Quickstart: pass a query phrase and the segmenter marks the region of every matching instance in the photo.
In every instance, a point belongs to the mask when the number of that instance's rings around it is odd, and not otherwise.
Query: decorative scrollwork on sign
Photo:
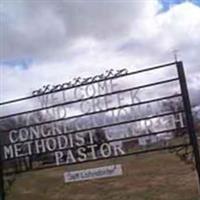
[[[72,81],[66,82],[62,84],[54,85],[51,86],[50,84],[46,85],[45,85],[40,89],[33,91],[32,94],[34,96],[51,93],[52,92],[60,91],[66,89],[70,88],[87,84],[91,84],[97,81],[103,81],[112,78],[123,76],[128,74],[128,70],[125,68],[123,69],[122,69],[114,71],[114,69],[106,70],[106,72],[99,75],[97,75],[93,77],[88,77],[84,78],[78,77],[74,78]]]
[[[81,81],[81,77],[76,77],[78,78],[74,78],[74,82],[73,85],[76,85],[74,86],[81,84],[82,80]]]
[[[125,67],[124,69],[118,70],[117,71],[116,76],[119,76],[128,74],[128,71]]]

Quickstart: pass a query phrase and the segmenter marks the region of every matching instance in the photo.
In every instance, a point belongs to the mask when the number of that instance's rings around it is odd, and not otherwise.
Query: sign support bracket
[[[190,139],[190,142],[193,148],[193,150],[195,161],[195,165],[198,177],[199,185],[199,192],[200,190],[200,156],[198,142],[195,130],[192,113],[188,90],[186,82],[186,79],[183,66],[183,63],[179,61],[179,62],[176,63],[178,73],[179,77],[183,100],[186,116],[186,121]]]

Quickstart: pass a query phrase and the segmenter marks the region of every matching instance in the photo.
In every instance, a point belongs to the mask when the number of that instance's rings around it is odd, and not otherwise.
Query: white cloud
[[[198,77],[200,72],[200,59],[198,55],[200,51],[200,8],[188,2],[183,3],[175,6],[166,12],[160,13],[161,4],[154,0],[138,3],[130,1],[126,3],[94,3],[83,1],[76,3],[70,3],[63,1],[56,1],[52,3],[45,1],[39,4],[34,1],[27,2],[23,1],[14,4],[13,1],[2,9],[2,14],[4,17],[2,21],[3,35],[1,35],[2,46],[0,55],[1,59],[22,58],[30,57],[36,60],[27,69],[23,69],[19,66],[13,67],[1,66],[2,70],[1,72],[2,80],[1,87],[2,99],[12,98],[27,94],[45,84],[50,83],[54,84],[67,81],[73,77],[80,76],[94,75],[111,68],[122,68],[127,67],[130,71],[135,69],[134,66],[141,66],[152,65],[170,61],[173,59],[172,50],[178,48],[185,64],[188,78],[190,85],[191,92],[195,97],[199,90],[198,84],[199,78],[193,78],[194,76]]]

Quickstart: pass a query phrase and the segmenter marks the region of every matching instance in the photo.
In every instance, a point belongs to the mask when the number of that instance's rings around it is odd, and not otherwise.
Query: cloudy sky
[[[0,101],[4,101],[10,99],[31,94],[33,90],[41,88],[45,84],[56,84],[68,81],[74,77],[81,76],[95,75],[111,68],[118,69],[126,67],[131,71],[139,68],[174,61],[173,50],[178,50],[179,59],[184,61],[192,101],[200,104],[200,0],[110,0],[30,0],[0,0],[0,61],[1,65],[0,78]]]

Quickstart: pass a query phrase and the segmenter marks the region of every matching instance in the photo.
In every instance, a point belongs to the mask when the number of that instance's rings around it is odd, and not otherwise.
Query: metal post
[[[2,150],[0,145],[0,200],[5,200],[5,197],[4,184],[3,169],[2,153]]]
[[[181,89],[183,98],[184,107],[186,115],[186,121],[188,129],[190,140],[191,146],[192,144],[195,160],[195,164],[198,177],[199,185],[199,190],[200,188],[200,158],[198,142],[195,130],[192,113],[191,107],[188,90],[185,75],[183,65],[183,63],[179,61],[179,62],[176,63],[180,84]]]

